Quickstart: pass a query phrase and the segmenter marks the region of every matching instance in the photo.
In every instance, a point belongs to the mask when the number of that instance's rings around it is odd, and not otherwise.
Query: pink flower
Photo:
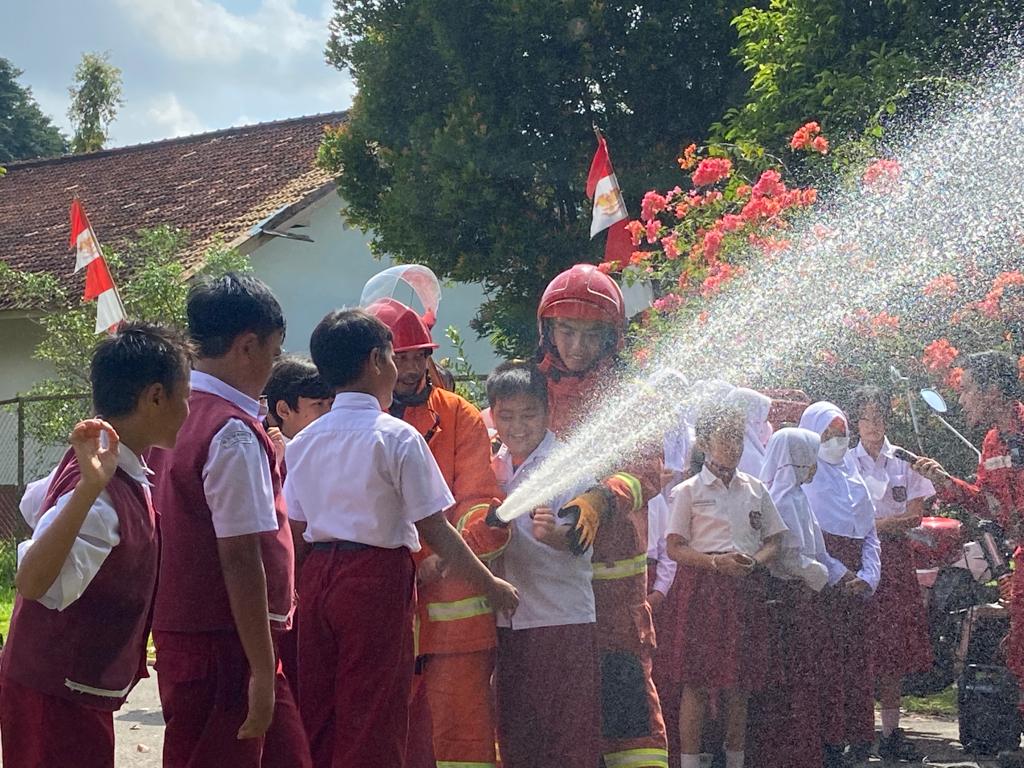
[[[653,218],[647,222],[646,229],[646,236],[648,244],[653,244],[657,242],[659,232],[662,226],[660,220]]]
[[[620,262],[612,260],[600,263],[597,266],[598,271],[607,274],[617,272],[621,267]]]
[[[741,216],[733,214],[725,214],[716,225],[722,230],[726,232],[731,232],[740,229],[746,222]]]
[[[821,154],[827,154],[829,147],[829,142],[825,136],[819,135],[811,142],[811,148],[812,150]]]
[[[732,164],[730,160],[726,158],[710,157],[701,161],[696,170],[691,177],[692,181],[695,186],[708,186],[728,177],[731,173],[732,169]]]
[[[630,235],[634,246],[639,245],[645,232],[645,225],[639,221],[634,220],[627,223],[626,228]]]
[[[777,171],[770,169],[763,172],[758,181],[754,186],[752,190],[752,194],[754,198],[765,197],[770,197],[779,195],[786,191],[785,185],[781,180],[781,174]]]
[[[933,279],[927,283],[923,290],[924,295],[941,295],[950,297],[956,294],[958,290],[958,285],[956,280],[951,274],[943,274]]]
[[[671,312],[679,308],[683,303],[685,299],[674,293],[669,293],[664,296],[654,300],[652,305],[654,309],[660,312]]]
[[[708,298],[716,293],[730,280],[742,272],[741,269],[724,262],[718,262],[705,279],[701,288],[701,294],[704,298]]]
[[[947,371],[960,353],[945,337],[929,343],[924,350],[922,361],[927,369],[935,373]]]
[[[678,158],[677,160],[682,170],[689,170],[695,167],[697,163],[696,155],[697,149],[696,145],[692,143],[684,149],[683,155]]]
[[[703,250],[705,258],[709,261],[714,261],[722,245],[723,234],[715,228],[705,233],[703,239]]]
[[[677,244],[678,236],[675,234],[671,234],[661,239],[661,244],[665,254],[665,257],[669,260],[676,260],[680,254]]]
[[[645,222],[649,222],[661,211],[667,207],[667,199],[654,190],[650,190],[644,196],[641,209],[641,219]]]
[[[899,182],[902,171],[900,164],[896,160],[878,159],[869,165],[865,170],[862,179],[864,186],[870,190],[878,192],[884,192],[894,190]]]

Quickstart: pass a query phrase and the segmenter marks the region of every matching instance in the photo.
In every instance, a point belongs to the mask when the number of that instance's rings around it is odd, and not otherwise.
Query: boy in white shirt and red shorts
[[[497,613],[512,613],[519,602],[514,588],[490,575],[443,514],[455,502],[424,439],[412,426],[387,414],[397,376],[389,328],[362,310],[338,310],[327,315],[311,334],[311,355],[324,382],[336,392],[331,411],[305,428],[289,445],[289,469],[285,489],[299,566],[299,706],[316,768],[401,768],[405,762],[409,699],[414,669],[413,628],[415,570],[411,554],[420,548],[420,535],[448,568],[485,594]]]

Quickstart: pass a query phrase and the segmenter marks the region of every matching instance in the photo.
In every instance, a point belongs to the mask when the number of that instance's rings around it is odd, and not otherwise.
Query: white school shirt
[[[230,418],[211,440],[202,475],[205,498],[211,512],[212,522],[217,539],[279,530],[270,466],[263,446],[249,427],[239,419]],[[194,370],[191,374],[191,390],[212,394],[230,402],[253,418],[260,419],[265,413],[259,402],[214,376]]]
[[[26,487],[19,505],[19,510],[30,529],[35,529],[43,512],[42,506],[49,487],[55,477],[58,466],[54,467],[46,477],[29,483]]]
[[[423,437],[411,425],[382,411],[378,399],[368,394],[344,391],[335,397],[331,410],[299,432],[288,445],[288,472],[284,491],[290,519],[306,523],[304,538],[307,542],[349,541],[386,549],[406,548],[418,552],[420,543],[415,523],[454,505],[455,501]]]
[[[591,550],[580,556],[556,549],[533,538],[531,515],[526,514],[511,521],[512,533],[508,546],[491,564],[495,574],[514,585],[519,592],[520,602],[514,615],[510,618],[500,614],[496,617],[498,626],[515,629],[595,623],[596,613],[592,584]],[[499,485],[506,495],[521,484],[559,444],[553,432],[548,431],[543,440],[518,468],[514,468],[507,446],[502,446],[492,458],[492,467]],[[555,513],[576,494],[572,493],[562,498],[552,499],[548,505]]]
[[[936,494],[934,486],[930,481],[911,469],[910,464],[893,456],[893,447],[885,437],[877,459],[872,458],[861,442],[851,451],[874,503],[876,519],[898,516],[907,513],[907,503],[912,500],[927,498]]]
[[[678,535],[694,550],[705,553],[720,553],[737,552],[752,556],[760,549],[767,538],[787,530],[765,486],[756,478],[737,470],[728,487],[705,466],[701,472],[676,486],[667,533]]]
[[[675,578],[677,563],[668,556],[667,551],[666,531],[670,512],[670,503],[666,496],[667,492],[663,492],[650,499],[648,503],[648,536],[647,559],[657,561],[657,567],[653,590],[667,595]]]
[[[38,602],[47,608],[62,611],[81,597],[113,549],[120,541],[118,517],[109,493],[103,489],[87,514],[57,578]],[[149,476],[151,472],[140,457],[122,445],[118,452],[117,466],[142,486],[147,503],[151,504]],[[59,496],[54,505],[39,516],[31,538],[18,545],[18,565],[34,542],[53,522],[72,496],[73,491]],[[41,497],[35,503],[38,510],[49,488],[48,483]]]

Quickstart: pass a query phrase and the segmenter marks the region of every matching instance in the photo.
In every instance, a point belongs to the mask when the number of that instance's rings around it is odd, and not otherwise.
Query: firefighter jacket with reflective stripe
[[[427,438],[428,445],[456,501],[456,505],[447,511],[448,520],[461,532],[475,521],[485,518],[491,500],[501,494],[490,467],[490,443],[488,433],[478,410],[466,400],[452,392],[434,386],[425,403],[407,407],[401,417]],[[421,586],[418,592],[419,654],[461,653],[485,650],[496,646],[496,636],[493,613],[485,598],[463,580],[449,574],[434,583]],[[485,562],[499,553],[508,540],[507,536],[487,542],[485,551],[474,551]],[[425,544],[417,558],[418,562],[432,553]]]

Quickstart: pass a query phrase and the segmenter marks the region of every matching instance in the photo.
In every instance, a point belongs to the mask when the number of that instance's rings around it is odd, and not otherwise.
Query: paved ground
[[[149,678],[138,685],[121,711],[115,715],[115,729],[117,745],[116,768],[159,768],[163,737],[163,726],[155,678]],[[979,760],[963,752],[958,741],[957,725],[955,720],[912,715],[904,717],[903,725],[926,755],[925,766],[943,766],[947,768],[992,768],[996,763],[991,760]],[[886,763],[873,757],[869,765],[873,768],[881,768]]]

